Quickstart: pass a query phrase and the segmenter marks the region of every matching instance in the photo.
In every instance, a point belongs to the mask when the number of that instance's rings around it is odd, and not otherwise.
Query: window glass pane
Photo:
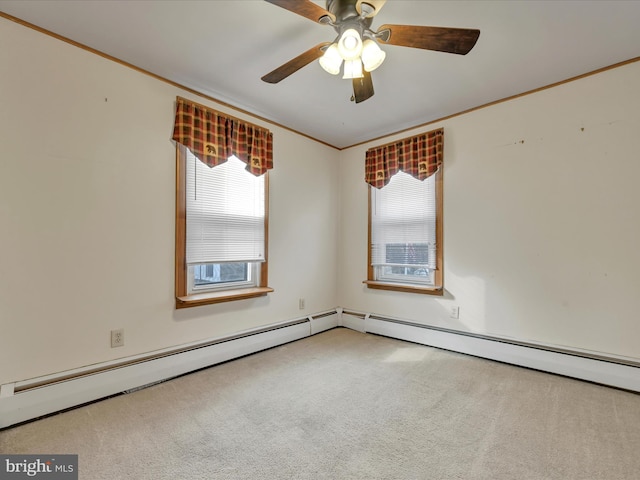
[[[246,282],[250,280],[249,272],[250,271],[248,263],[217,263],[215,264],[200,264],[194,266],[194,286],[214,285],[232,282]]]

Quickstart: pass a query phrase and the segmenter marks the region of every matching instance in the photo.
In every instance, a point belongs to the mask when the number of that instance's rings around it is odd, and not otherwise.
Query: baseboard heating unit
[[[333,310],[302,318],[274,324],[229,336],[177,347],[61,373],[8,384],[0,385],[0,429],[124,392],[132,391],[194,371],[303,338],[338,326],[339,311]]]
[[[415,323],[409,321],[344,309],[340,319],[341,325],[362,332],[371,333],[475,356],[565,376],[632,391],[640,392],[640,363],[636,359],[602,354],[583,350],[563,348],[556,346],[523,342],[513,339],[494,337]]]
[[[343,327],[365,333],[370,333],[570,377],[640,393],[640,362],[634,359],[520,341],[446,329],[378,315],[337,308],[330,311],[250,330],[226,337],[190,344],[52,375],[0,385],[0,429],[117,394],[131,392],[194,371],[303,338],[337,327]]]

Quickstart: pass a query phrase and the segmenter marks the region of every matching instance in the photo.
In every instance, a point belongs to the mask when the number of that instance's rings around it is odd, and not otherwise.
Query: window
[[[213,168],[206,165],[198,159],[184,146],[178,144],[176,218],[176,306],[179,308],[260,296],[272,291],[267,285],[267,223],[268,201],[268,172],[258,177],[246,171],[246,164],[232,156],[224,163]]]
[[[379,189],[369,186],[369,257],[368,280],[364,283],[373,288],[438,295],[442,294],[442,166],[436,173],[423,180],[419,180],[408,174],[401,171],[392,176],[388,184]]]

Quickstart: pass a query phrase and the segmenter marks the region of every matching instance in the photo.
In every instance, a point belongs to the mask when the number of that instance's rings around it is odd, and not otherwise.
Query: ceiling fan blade
[[[355,78],[352,80],[353,86],[355,103],[359,103],[364,101],[368,99],[374,95],[374,91],[371,73],[363,70],[364,77],[360,78]]]
[[[467,54],[474,46],[480,34],[480,30],[474,29],[455,28],[420,26],[398,25],[382,25],[376,34],[376,38],[383,43],[387,44],[432,50],[463,55]]]
[[[323,8],[309,0],[265,0],[267,2],[285,9],[309,19],[315,22],[319,22],[322,17],[329,17],[333,23],[335,20],[335,16]]]
[[[277,83],[284,79],[315,60],[321,57],[324,53],[323,48],[331,44],[328,42],[323,42],[311,48],[305,52],[260,78],[267,83]]]
[[[368,15],[365,16],[365,18],[370,18],[376,15],[382,7],[386,2],[386,0],[357,0],[356,7],[358,14],[362,14],[362,3],[368,4],[373,7],[373,11]]]

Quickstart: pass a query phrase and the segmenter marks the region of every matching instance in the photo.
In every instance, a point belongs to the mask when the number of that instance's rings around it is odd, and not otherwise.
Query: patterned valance
[[[366,153],[365,168],[365,179],[367,183],[376,188],[383,188],[398,171],[402,171],[419,180],[424,180],[436,172],[442,163],[443,157],[443,129],[439,129],[369,149]]]
[[[197,158],[210,167],[214,167],[227,161],[230,156],[234,155],[242,161],[247,164],[247,170],[258,177],[273,167],[273,139],[272,134],[269,130],[217,112],[206,107],[178,97],[174,128],[172,139],[188,148]]]

